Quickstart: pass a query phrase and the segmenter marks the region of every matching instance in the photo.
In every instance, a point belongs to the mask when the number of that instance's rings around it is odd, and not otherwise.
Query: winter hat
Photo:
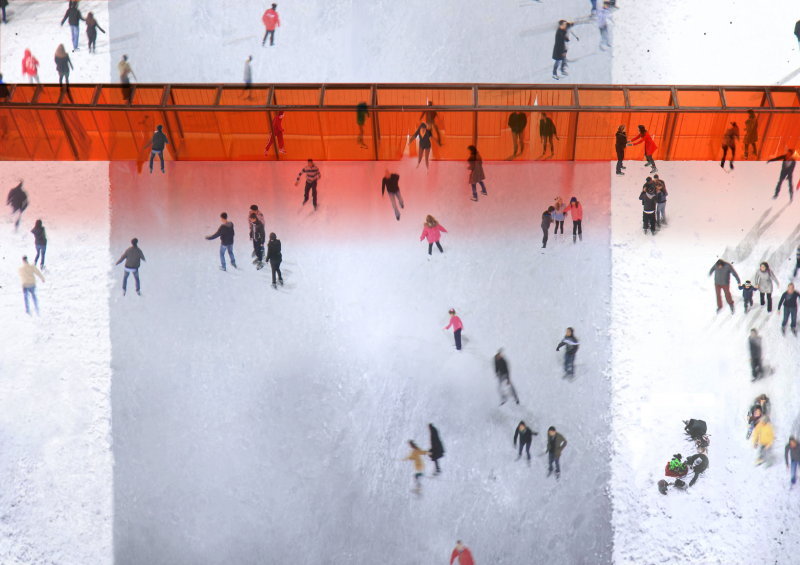
[[[751,281],[750,280],[746,280],[744,284],[744,286],[749,286],[751,285]]]
[[[455,315],[456,310],[452,308],[449,310],[449,314],[454,315]]]
[[[577,198],[573,196],[573,197],[570,198],[570,203],[574,203],[573,202],[577,203],[578,202]]]

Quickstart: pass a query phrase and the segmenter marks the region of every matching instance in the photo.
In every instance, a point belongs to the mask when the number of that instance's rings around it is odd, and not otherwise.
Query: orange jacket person
[[[264,46],[268,36],[270,37],[270,46],[274,46],[274,37],[275,29],[280,26],[280,19],[276,10],[277,6],[277,3],[272,3],[270,9],[266,10],[262,17],[262,21],[266,28],[263,40],[262,41],[262,47]]]
[[[454,565],[453,564],[457,557],[459,565],[474,565],[474,560],[470,551],[459,539],[451,555],[450,565]]]
[[[653,155],[657,148],[658,148],[643,124],[638,126],[639,135],[638,135],[629,141],[628,146],[637,145],[644,142],[644,152],[646,160],[646,165],[651,165],[651,174],[657,173],[657,169],[653,159]]]

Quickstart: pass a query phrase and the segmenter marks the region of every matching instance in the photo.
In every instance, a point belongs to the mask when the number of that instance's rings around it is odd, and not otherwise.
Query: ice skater
[[[251,64],[253,59],[252,55],[249,55],[245,62],[243,79],[244,83],[244,89],[247,94],[246,99],[252,99],[252,94],[251,90],[252,86],[252,68]]]
[[[135,281],[135,288],[137,295],[141,296],[139,270],[141,262],[146,260],[144,254],[138,246],[138,239],[134,237],[131,241],[131,246],[124,252],[115,265],[125,262],[124,269],[125,271],[122,284],[123,296],[126,296],[128,276],[132,274]]]
[[[474,560],[470,551],[466,546],[464,546],[461,540],[458,540],[455,547],[452,551],[450,561],[450,565],[453,565],[454,561],[458,558],[458,565],[475,565]]]
[[[638,128],[639,134],[633,138],[628,142],[628,146],[636,145],[644,143],[645,166],[651,166],[651,174],[657,173],[657,168],[654,161],[653,156],[654,153],[658,148],[644,125],[639,125]]]
[[[429,456],[435,465],[435,470],[434,475],[440,474],[441,472],[439,461],[444,455],[445,451],[439,435],[438,429],[431,423],[429,423],[430,442],[431,446],[429,452]]]
[[[413,462],[414,466],[414,484],[415,486],[413,490],[418,494],[421,490],[421,483],[420,479],[424,475],[425,467],[424,457],[430,454],[428,453],[430,452],[420,449],[413,440],[409,440],[408,444],[411,449],[411,452],[405,459]]]
[[[431,256],[434,244],[442,254],[443,250],[440,240],[442,232],[448,232],[432,215],[427,215],[426,218],[420,240],[427,239],[428,245],[428,255]]]
[[[566,439],[558,432],[554,426],[550,426],[548,429],[547,450],[548,458],[548,478],[553,472],[554,466],[556,479],[560,479],[560,457],[564,449],[567,445]]]
[[[522,155],[525,146],[523,134],[527,124],[527,115],[522,112],[512,112],[508,119],[508,125],[512,134],[513,152],[512,159],[519,155]]]
[[[616,174],[621,176],[625,174],[622,170],[626,168],[623,163],[625,155],[625,150],[628,144],[627,134],[624,125],[620,125],[617,130],[615,136],[615,148],[617,159],[616,170]]]
[[[126,102],[130,102],[131,98],[131,85],[130,78],[131,76],[138,81],[138,79],[133,71],[126,54],[123,54],[121,59],[118,64],[118,72],[122,86],[123,96],[123,100]]]
[[[469,145],[467,149],[469,150],[468,165],[469,177],[468,182],[471,186],[472,190],[472,201],[478,201],[477,186],[479,183],[481,187],[481,195],[488,195],[485,183],[484,185],[485,176],[483,168],[482,159],[475,145]]]
[[[273,289],[277,289],[276,278],[277,274],[277,283],[282,286],[284,284],[280,267],[282,259],[281,241],[277,237],[275,233],[271,232],[269,235],[269,241],[267,245],[267,256],[266,260],[269,262],[271,269],[271,275],[272,281],[271,285]]]
[[[29,83],[33,85],[34,81],[38,84],[40,83],[38,72],[39,62],[33,55],[29,49],[25,49],[24,56],[22,62],[22,72],[24,77],[28,77]]]
[[[79,4],[78,0],[70,0],[67,9],[61,22],[62,27],[67,20],[70,26],[72,43],[74,52],[79,50],[79,25],[80,21],[85,21],[85,20],[80,11],[78,5]]]
[[[668,194],[664,183],[659,180],[655,174],[653,181],[656,187],[656,224],[659,228],[667,223],[666,221],[665,210]]]
[[[748,339],[748,343],[750,355],[751,369],[751,380],[754,382],[762,377],[764,372],[762,362],[762,340],[756,328],[752,328]]]
[[[463,324],[460,318],[456,314],[456,310],[451,308],[449,311],[450,319],[448,325],[443,329],[446,330],[453,329],[453,332],[456,350],[460,351],[462,348],[462,343],[461,336],[463,328]]]
[[[579,347],[579,342],[572,327],[568,327],[566,330],[565,335],[557,346],[556,351],[560,351],[561,347],[565,347],[564,366],[564,378],[570,378],[574,377],[575,371],[574,364],[576,353]]]
[[[510,370],[501,347],[494,356],[494,363],[495,373],[498,380],[498,389],[501,399],[501,406],[507,402],[508,397],[505,389],[509,389],[517,405],[519,405],[519,399],[514,386],[510,379]]]
[[[796,262],[792,277],[793,278],[797,276],[798,271],[800,271],[800,246],[799,244],[796,250]]]
[[[152,175],[153,169],[153,164],[155,156],[158,155],[160,162],[161,172],[165,174],[165,170],[163,154],[165,147],[169,142],[162,130],[163,126],[158,124],[148,145],[151,149],[149,161],[149,170]]]
[[[274,36],[277,27],[280,27],[280,19],[276,10],[277,6],[277,3],[272,3],[270,8],[265,11],[262,17],[262,21],[265,27],[265,33],[262,42],[262,47],[264,47],[268,36],[270,40],[270,46],[274,46]]]
[[[606,0],[601,8],[597,13],[597,23],[601,38],[599,48],[604,52],[606,47],[611,48],[611,42],[610,44],[608,25],[611,18],[610,3]]]
[[[362,149],[366,149],[369,147],[364,142],[364,128],[366,120],[369,114],[367,103],[362,101],[356,106],[356,121],[359,132],[357,139],[357,141]]]
[[[573,243],[576,243],[576,237],[582,241],[582,218],[583,210],[582,205],[574,195],[570,200],[569,206],[565,209],[565,213],[570,213],[572,220],[572,228]]]
[[[753,446],[757,451],[756,465],[760,465],[766,462],[769,456],[769,452],[774,441],[774,429],[768,416],[762,415],[754,429],[752,436]]]
[[[32,300],[37,314],[39,314],[39,308],[36,293],[36,277],[45,282],[43,275],[36,266],[29,263],[27,256],[22,256],[22,265],[19,270],[19,274],[22,286],[26,314],[30,315],[29,300],[29,295]]]
[[[283,111],[279,111],[273,119],[272,124],[272,132],[265,147],[264,154],[266,157],[274,142],[277,142],[277,146],[279,153],[283,154],[286,153],[284,142],[284,136],[283,121],[285,113]]]
[[[102,33],[106,34],[106,32],[99,24],[95,18],[93,12],[89,12],[85,21],[89,53],[96,53],[97,30],[99,29]]]
[[[254,257],[253,263],[258,271],[263,268],[264,245],[266,237],[265,230],[265,226],[263,222],[263,215],[260,219],[258,212],[252,210],[248,216],[250,231],[249,236],[253,246],[253,251]]]
[[[17,230],[21,221],[22,215],[29,205],[28,195],[23,188],[23,182],[21,179],[18,184],[10,190],[7,196],[7,203],[12,209],[12,218],[15,213],[17,217],[14,223],[15,230]]]
[[[404,204],[399,186],[399,175],[396,173],[392,173],[387,169],[382,180],[381,190],[382,198],[387,192],[397,221],[400,221],[400,209],[404,209]]]
[[[45,228],[41,219],[37,219],[31,232],[33,235],[35,244],[36,254],[34,262],[34,267],[40,261],[39,268],[44,270],[45,266],[45,257],[47,245],[47,237]]]
[[[795,290],[795,287],[793,283],[789,283],[786,290],[782,295],[777,306],[778,312],[783,307],[784,311],[781,326],[781,332],[785,335],[787,322],[791,319],[790,326],[792,332],[796,337],[797,333],[796,327],[797,323],[798,295],[800,296]]]
[[[555,34],[555,38],[552,56],[554,62],[552,78],[559,81],[558,70],[560,63],[562,76],[569,76],[566,71],[567,63],[567,41],[569,43],[568,30],[572,23],[562,19],[560,20]]]
[[[233,222],[228,220],[228,216],[225,211],[220,214],[221,223],[217,231],[213,234],[205,237],[209,241],[220,237],[220,247],[219,251],[220,261],[220,270],[227,271],[225,256],[226,250],[228,254],[233,268],[236,269],[237,267],[233,250],[235,232]]]
[[[3,24],[7,24],[6,9],[9,3],[9,0],[0,0],[0,14],[2,17],[1,16],[0,20]]]
[[[643,228],[645,236],[649,228],[652,235],[655,235],[657,225],[656,218],[657,197],[656,192],[656,187],[651,177],[647,177],[646,181],[643,187],[639,197],[643,207]]]
[[[736,146],[736,142],[740,137],[740,132],[738,124],[735,122],[730,122],[730,126],[724,133],[722,141],[722,148],[723,152],[720,167],[724,169],[724,166],[728,150],[730,150],[731,156],[730,155],[729,166],[730,170],[734,169],[734,164]]]
[[[800,445],[794,436],[790,436],[787,444],[785,447],[785,461],[787,469],[790,470],[790,486],[793,487],[797,481],[798,468],[800,468]]]
[[[513,439],[514,447],[518,447],[518,455],[517,460],[521,459],[523,450],[523,447],[525,449],[528,463],[531,459],[530,450],[533,435],[538,435],[538,433],[530,429],[525,422],[521,420],[515,430]]]
[[[59,77],[59,85],[63,87],[63,83],[66,82],[66,89],[69,90],[69,80],[70,70],[75,69],[63,44],[59,44],[55,52],[54,58],[57,72]]]
[[[432,132],[424,122],[419,125],[419,126],[415,132],[410,138],[409,143],[413,142],[415,138],[419,138],[418,147],[418,159],[417,168],[418,168],[423,157],[425,158],[426,170],[429,168],[429,160],[431,149],[431,144]]]
[[[788,179],[788,186],[790,201],[791,203],[793,199],[793,173],[795,168],[796,158],[795,150],[791,148],[788,148],[785,154],[779,155],[768,160],[767,163],[778,161],[782,161],[780,176],[774,192],[773,199],[777,199],[779,195],[784,179]]]
[[[738,289],[742,291],[744,307],[745,314],[749,312],[753,305],[753,294],[755,289],[752,285],[750,280],[746,280],[743,285],[738,285]]]
[[[554,150],[553,137],[560,140],[557,134],[557,130],[554,122],[546,113],[542,113],[539,122],[539,132],[542,145],[542,156],[545,155],[548,143],[550,146],[550,157],[554,157]]]
[[[757,158],[757,147],[756,145],[758,141],[758,121],[754,112],[751,108],[748,112],[748,118],[745,122],[745,132],[743,144],[744,144],[744,158],[747,160],[749,156],[749,148],[752,148],[752,155]]]
[[[553,214],[555,210],[554,206],[550,206],[542,213],[541,222],[541,226],[543,234],[542,245],[542,249],[546,248],[547,243],[549,236],[549,229],[553,221]]]
[[[779,286],[779,282],[772,271],[767,262],[762,262],[755,274],[753,280],[753,285],[755,289],[759,291],[760,299],[760,303],[763,308],[766,300],[767,312],[771,314],[773,301],[772,303],[773,284]]]
[[[295,183],[296,187],[304,174],[306,178],[304,193],[303,206],[309,199],[309,194],[311,191],[312,199],[312,204],[315,211],[317,208],[317,185],[318,181],[321,177],[320,171],[311,158],[309,158],[306,165],[298,174]]]
[[[441,133],[437,124],[436,124],[438,113],[430,108],[426,110],[422,112],[419,119],[425,123],[432,136],[437,142],[439,146],[442,146]],[[433,104],[431,100],[427,100],[427,106],[429,107]]]
[[[554,225],[555,225],[553,233],[554,235],[559,233],[559,228],[562,235],[565,217],[566,212],[564,206],[563,201],[560,196],[557,196],[554,201],[554,210],[552,214]]]
[[[717,313],[722,309],[722,300],[721,293],[724,292],[725,298],[730,308],[732,315],[734,312],[734,303],[730,291],[730,278],[732,274],[738,283],[736,284],[741,284],[741,280],[738,274],[732,265],[722,259],[718,259],[708,272],[709,276],[714,275],[715,291],[717,307]]]

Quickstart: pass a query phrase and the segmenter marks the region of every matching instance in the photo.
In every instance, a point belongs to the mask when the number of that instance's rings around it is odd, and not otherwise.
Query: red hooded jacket
[[[276,11],[272,9],[267,9],[261,18],[265,26],[268,31],[273,31],[280,26],[280,21],[279,16]]]
[[[32,55],[30,50],[26,48],[22,63],[22,71],[23,75],[31,76],[35,76],[38,72],[38,68],[39,64],[38,60]]]
[[[474,561],[470,551],[468,548],[464,547],[461,553],[459,555],[458,549],[454,549],[451,556],[450,565],[452,565],[456,558],[460,559],[459,560],[459,565],[474,565]]]

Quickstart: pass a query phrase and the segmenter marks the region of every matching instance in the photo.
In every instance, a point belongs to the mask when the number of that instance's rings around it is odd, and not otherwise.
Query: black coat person
[[[523,133],[527,125],[527,117],[525,113],[521,112],[512,112],[508,119],[508,125],[512,133],[513,149],[513,157],[515,157],[522,154],[524,147]]]
[[[444,456],[445,450],[439,436],[438,430],[432,423],[429,424],[430,438],[430,444],[431,446],[429,452],[430,459],[434,461],[435,467],[435,474],[439,474],[441,471],[439,464],[439,460]]]
[[[514,438],[514,447],[518,446],[518,461],[522,456],[523,446],[526,451],[528,461],[530,461],[530,447],[533,435],[538,435],[538,433],[533,431],[526,425],[524,421],[520,421],[515,431]]]
[[[269,234],[269,241],[267,245],[267,255],[265,260],[270,264],[272,275],[272,284],[273,288],[276,288],[276,275],[280,284],[283,285],[282,273],[281,272],[280,267],[282,260],[281,241],[277,238],[275,232]]]
[[[695,454],[686,458],[685,463],[689,466],[693,473],[693,477],[689,483],[689,487],[693,486],[697,481],[700,475],[708,468],[709,464],[708,457],[704,454]]]
[[[615,150],[617,158],[616,171],[616,175],[624,175],[623,169],[625,168],[623,164],[626,146],[627,146],[628,140],[624,125],[620,125],[615,135]]]
[[[10,190],[7,196],[7,203],[12,209],[12,214],[17,213],[18,215],[17,219],[15,222],[15,229],[17,229],[21,220],[22,215],[28,206],[28,197],[26,192],[24,191],[22,182],[21,182]]]
[[[566,69],[567,65],[566,62],[567,48],[566,44],[569,40],[568,31],[570,23],[565,20],[560,20],[559,25],[556,31],[552,57],[554,61],[553,74],[553,78],[557,80],[559,79],[557,72],[559,64],[561,65],[561,69],[562,75],[567,76]]]
[[[549,229],[552,223],[553,219],[552,214],[555,210],[554,206],[550,206],[549,208],[542,213],[541,224],[542,232],[543,230],[542,248],[546,248],[546,246],[548,239]]]

